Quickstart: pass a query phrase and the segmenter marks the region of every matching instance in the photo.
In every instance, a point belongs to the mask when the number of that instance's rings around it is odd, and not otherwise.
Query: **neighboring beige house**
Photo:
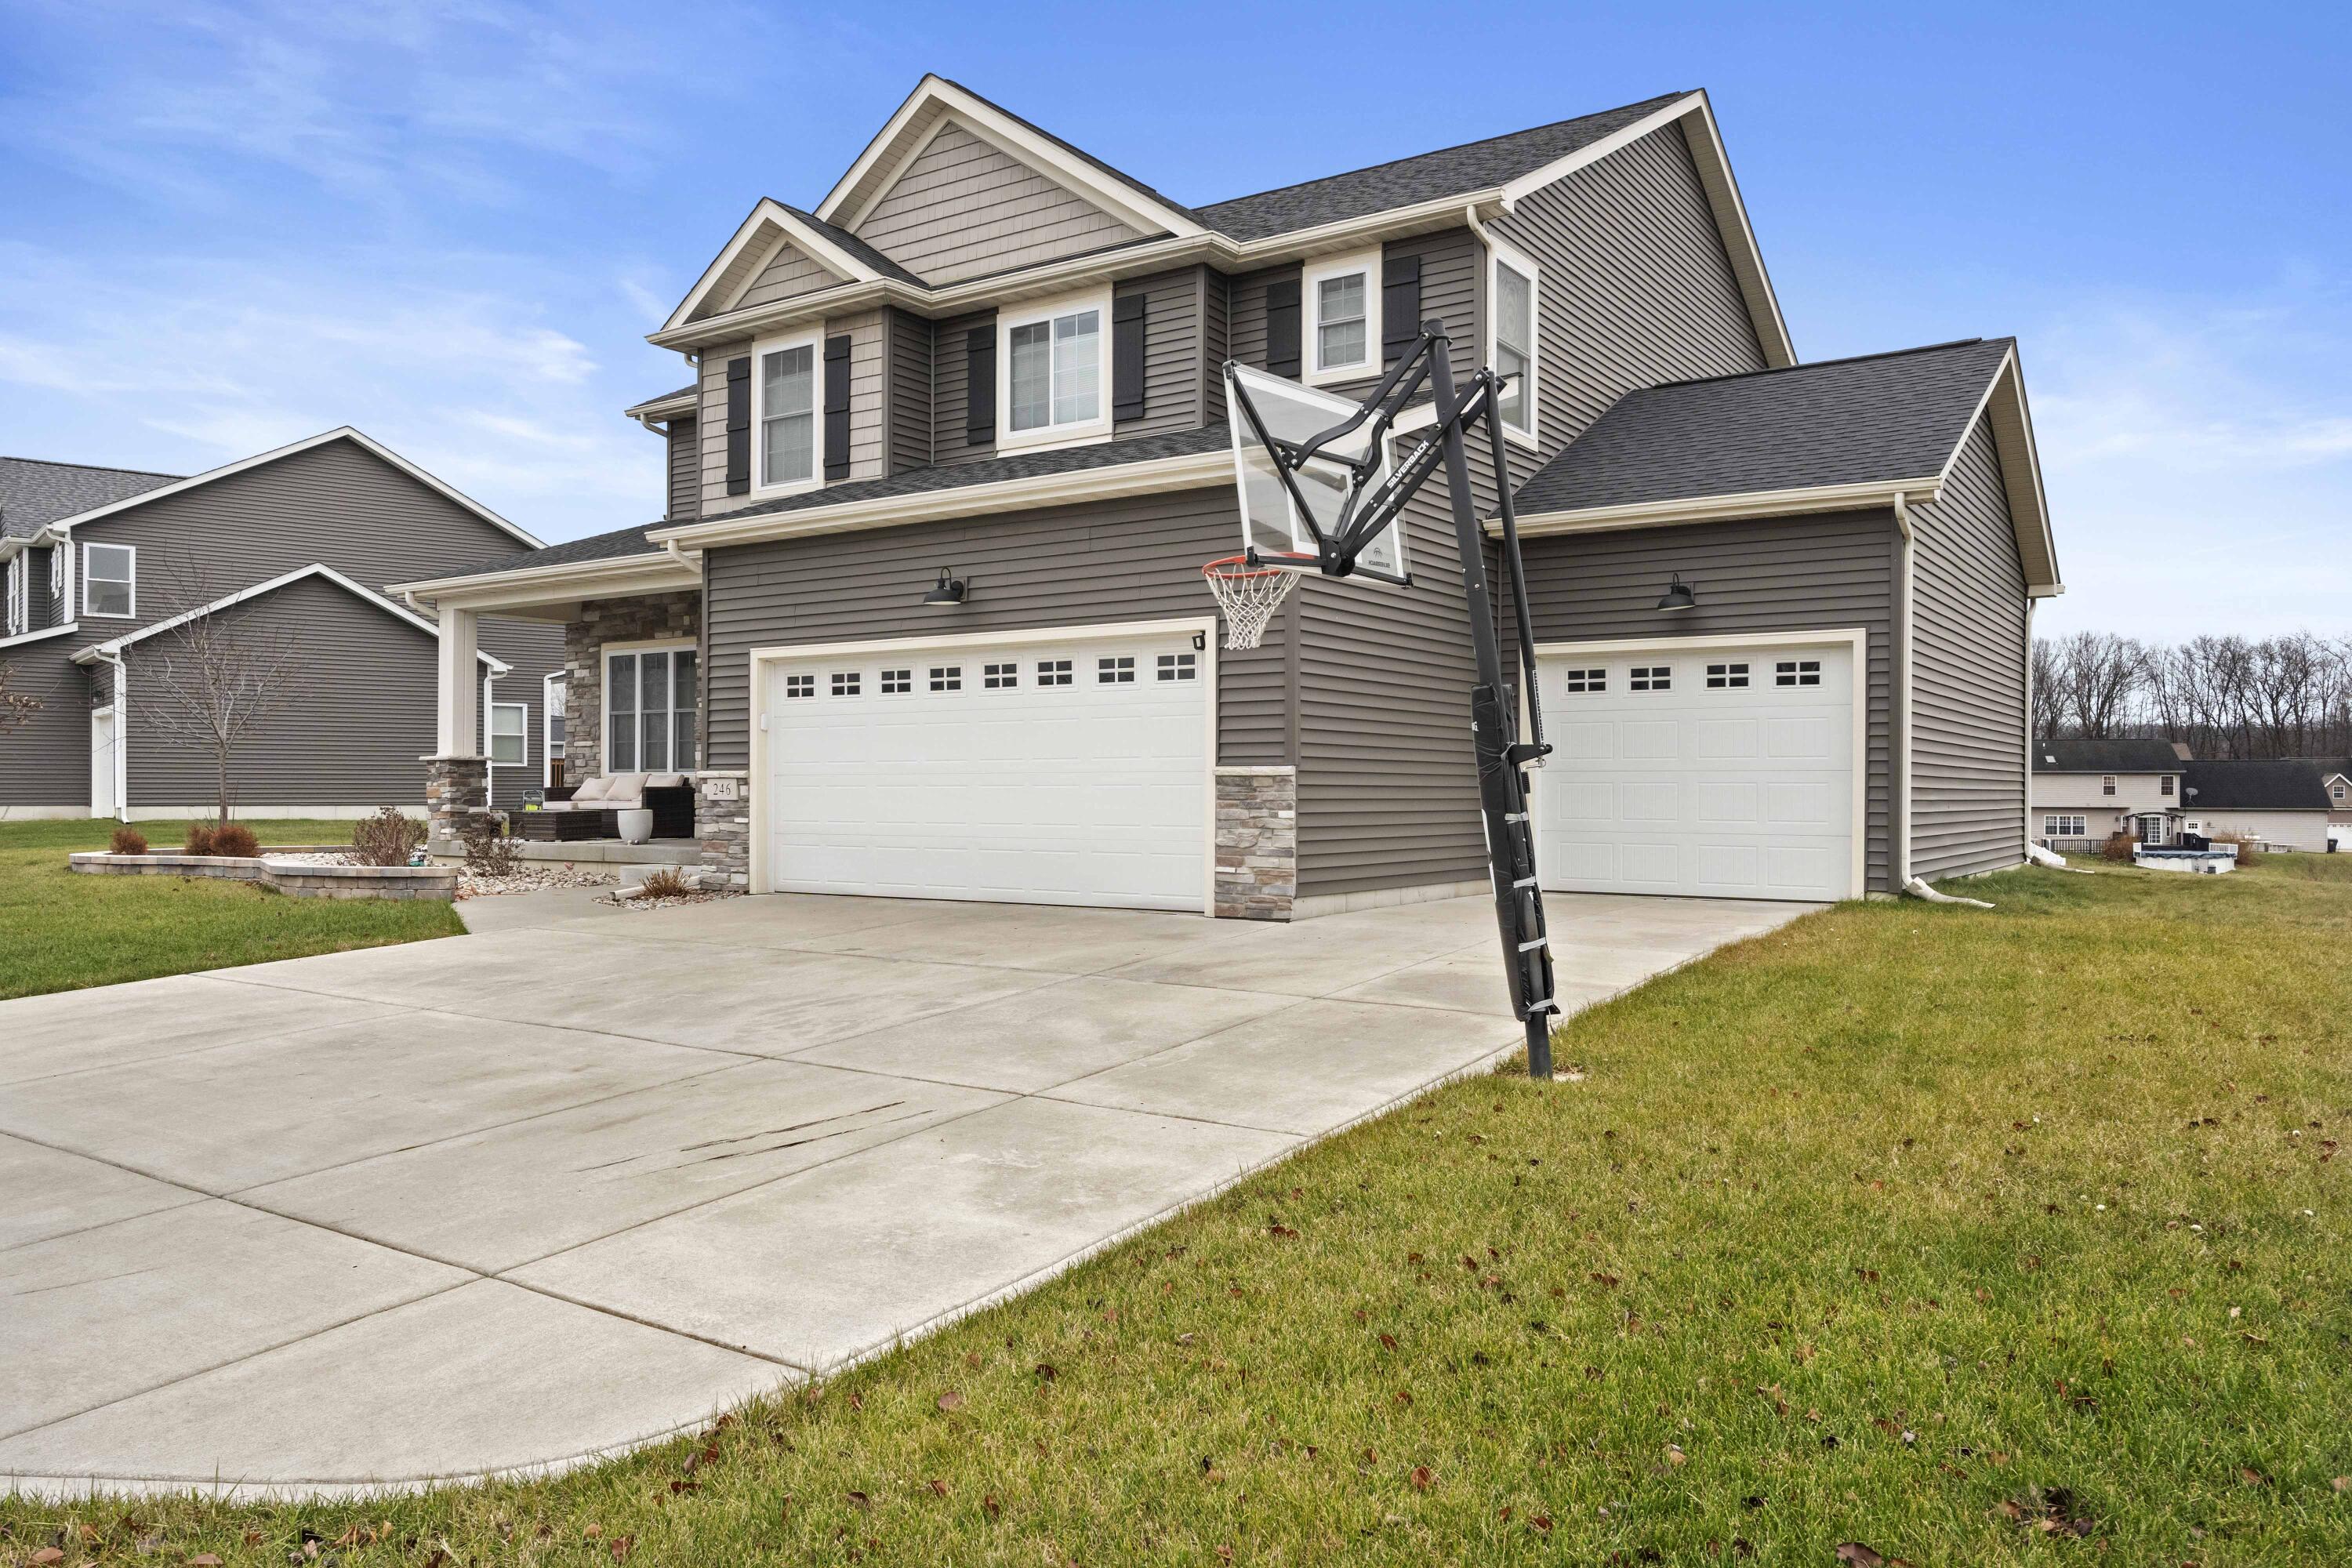
[[[2040,844],[2059,851],[2092,849],[2120,830],[2152,845],[2172,844],[2183,827],[2186,747],[2156,739],[2068,740],[2038,742],[2034,743],[2031,826]]]

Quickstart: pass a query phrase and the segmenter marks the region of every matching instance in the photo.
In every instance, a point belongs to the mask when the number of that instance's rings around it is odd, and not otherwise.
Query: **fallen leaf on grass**
[[[609,1542],[609,1549],[613,1561],[619,1563],[625,1561],[634,1550],[634,1537],[630,1535],[622,1535],[615,1538]]]
[[[945,1497],[949,1495],[950,1489],[948,1483],[942,1479],[935,1479],[928,1482],[929,1489],[937,1496]]]
[[[1034,1374],[1043,1381],[1051,1381],[1058,1377],[1057,1369],[1051,1363],[1040,1363],[1034,1368]]]
[[[983,1497],[982,1505],[984,1512],[992,1521],[997,1520],[1001,1512],[1001,1505],[998,1499],[992,1494],[988,1494]]]
[[[943,1412],[951,1412],[963,1408],[966,1398],[959,1392],[950,1390],[938,1396],[936,1403],[938,1408]]]
[[[871,1509],[871,1500],[868,1494],[861,1490],[850,1489],[845,1492],[846,1499],[854,1506],[861,1510]]]
[[[46,1565],[62,1563],[65,1557],[64,1552],[57,1547],[42,1547],[33,1553],[27,1561],[33,1564]]]
[[[2239,1473],[2242,1479],[2245,1484],[2252,1486],[2260,1486],[2267,1484],[2267,1478],[2256,1468],[2250,1467],[2242,1467]]]
[[[1906,1559],[1886,1557],[1863,1542],[1845,1542],[1835,1548],[1838,1561],[1853,1568],[1910,1568]]]
[[[1433,1473],[1428,1466],[1418,1466],[1412,1471],[1410,1479],[1412,1486],[1417,1490],[1426,1490],[1433,1480]]]

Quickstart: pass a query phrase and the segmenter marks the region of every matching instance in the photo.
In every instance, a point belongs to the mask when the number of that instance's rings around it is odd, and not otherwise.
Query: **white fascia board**
[[[1204,233],[1201,226],[1140,187],[1113,175],[1001,110],[935,75],[928,73],[814,210],[820,218],[849,228],[887,190],[898,168],[914,149],[907,144],[913,137],[928,142],[943,113],[963,120],[971,129],[1138,228],[1163,230],[1179,237]]]
[[[1081,503],[1233,483],[1234,473],[1231,451],[1218,450],[1060,474],[974,484],[733,519],[724,517],[648,532],[653,542],[693,550],[997,513],[1008,510]]]
[[[700,588],[699,573],[669,552],[651,552],[642,554],[391,584],[387,590],[416,602],[494,613],[504,607],[520,608],[577,598]]]
[[[672,418],[698,413],[699,387],[672,395],[650,400],[623,410],[624,416],[641,421]]]
[[[1740,520],[1753,518],[1895,507],[1899,497],[1911,505],[1926,504],[1938,498],[1940,478],[1930,477],[1701,497],[1521,515],[1516,522],[1522,537]],[[1499,521],[1489,520],[1488,531],[1499,531]]]
[[[28,549],[52,546],[64,541],[66,536],[48,525],[44,525],[37,534],[0,538],[0,563],[4,563]]]
[[[663,325],[664,333],[686,326],[694,310],[705,303],[711,290],[748,248],[757,244],[768,247],[788,240],[848,284],[874,283],[882,278],[871,266],[847,252],[772,198],[761,197]]]
[[[57,626],[0,638],[0,651],[74,633],[79,629],[77,622],[68,622]]]
[[[529,547],[541,548],[544,542],[355,428],[344,426],[149,490],[53,522],[48,527],[64,532],[156,500],[168,498],[340,439],[350,441]]]
[[[324,563],[314,563],[249,586],[212,602],[124,635],[86,647],[74,654],[71,661],[85,666],[103,658],[110,658],[130,646],[309,578],[316,577],[331,583],[377,608],[436,638],[441,631],[437,624],[373,591]],[[477,655],[497,673],[506,673],[511,667],[484,651]]]
[[[1504,184],[1499,195],[1507,210],[1527,195],[1609,156],[1664,127],[1688,117],[1685,138],[1703,186],[1717,216],[1718,229],[1769,366],[1778,368],[1796,364],[1797,357],[1705,91],[1691,92],[1612,134]]]
[[[2049,597],[2063,593],[2054,551],[2054,542],[2030,414],[2026,402],[2016,348],[2012,343],[1986,386],[1937,478],[1939,488],[1948,481],[1979,420],[1990,420],[2015,539],[2031,597]]]

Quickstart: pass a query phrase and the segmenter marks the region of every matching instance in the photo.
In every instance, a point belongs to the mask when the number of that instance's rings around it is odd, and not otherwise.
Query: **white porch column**
[[[478,662],[478,616],[474,610],[444,607],[440,610],[437,662],[438,713],[436,746],[436,756],[446,758],[471,758],[482,755],[479,700],[481,673]]]

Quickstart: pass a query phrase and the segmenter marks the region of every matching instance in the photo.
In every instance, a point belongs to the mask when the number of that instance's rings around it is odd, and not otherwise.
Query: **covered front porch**
[[[748,884],[743,775],[703,769],[702,589],[699,556],[651,548],[637,530],[530,552],[480,574],[398,585],[411,604],[436,614],[439,638],[436,745],[425,763],[432,854],[456,855],[468,826],[496,814],[525,859],[685,867],[725,887]],[[480,616],[488,615],[555,622],[564,626],[564,668],[549,680],[548,710],[562,720],[550,725],[546,782],[519,809],[492,814],[486,793],[487,762],[480,750],[478,688],[457,675],[470,659]]]

